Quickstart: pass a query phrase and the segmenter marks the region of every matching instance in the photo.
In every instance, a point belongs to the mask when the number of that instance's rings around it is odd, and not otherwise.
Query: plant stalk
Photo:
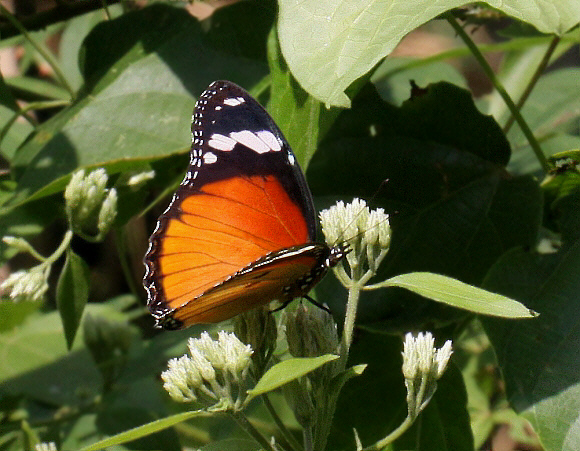
[[[259,443],[264,450],[274,451],[278,451],[251,423],[247,418],[242,412],[234,412],[230,411],[229,413],[238,424],[258,443]]]
[[[540,77],[547,67],[556,48],[560,42],[560,38],[558,36],[554,36],[534,74],[516,105],[517,109],[520,111],[528,98]],[[512,113],[503,128],[504,133],[507,134],[516,119]]]
[[[15,16],[11,13],[0,3],[0,11],[7,19],[24,37],[46,61],[50,65],[59,81],[65,89],[69,92],[71,99],[75,99],[75,92],[68,82],[58,63],[50,51],[34,40],[23,25],[17,20]]]
[[[515,104],[500,81],[496,76],[491,67],[477,46],[452,15],[451,13],[446,13],[445,16],[448,22],[464,42],[478,62],[508,107],[512,115],[526,137],[543,170],[547,173],[550,168],[548,162],[541,149],[537,140]]]

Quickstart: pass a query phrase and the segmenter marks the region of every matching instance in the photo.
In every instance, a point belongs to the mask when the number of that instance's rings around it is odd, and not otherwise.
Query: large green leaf
[[[493,293],[448,277],[437,274],[420,272],[402,274],[388,279],[384,284],[401,287],[423,296],[458,308],[462,308],[476,313],[507,318],[532,318],[536,315],[527,308],[523,304],[499,294]]]
[[[101,381],[97,370],[88,352],[79,345],[82,340],[76,340],[72,350],[68,351],[64,337],[62,322],[57,312],[31,315],[19,326],[0,334],[0,347],[2,354],[0,360],[0,391],[4,393],[21,393],[50,405],[75,404],[99,392]],[[85,311],[118,319],[121,315],[115,310],[105,305],[94,305],[89,304]],[[83,395],[79,398],[81,391]]]
[[[183,10],[166,5],[157,4],[101,24],[88,36],[85,43],[83,72],[88,81],[86,93],[73,105],[39,127],[36,133],[20,150],[14,160],[19,174],[18,192],[13,204],[53,193],[63,188],[71,172],[79,167],[107,166],[110,172],[136,167],[145,161],[177,153],[187,152],[191,143],[190,130],[191,113],[197,96],[214,80],[221,78],[230,79],[249,88],[266,72],[264,63],[236,57],[214,50],[205,43],[199,23]]]
[[[339,0],[281,0],[278,27],[282,52],[293,74],[304,89],[325,104],[347,107],[350,102],[344,91],[350,84],[373,68],[378,62],[389,54],[406,34],[446,11],[465,4],[465,0],[447,0],[436,2],[425,0],[410,2],[402,0],[365,0],[354,2]],[[532,24],[542,32],[563,34],[580,21],[580,10],[576,0],[563,0],[556,2],[547,2],[543,0],[487,0],[489,5],[513,17]]]
[[[576,450],[580,441],[579,413],[580,409],[580,314],[577,307],[580,299],[580,242],[576,241],[554,254],[541,254],[525,249],[518,249],[509,253],[492,268],[486,280],[485,287],[505,294],[522,301],[541,314],[538,319],[518,323],[517,327],[491,318],[481,318],[492,342],[505,379],[508,397],[512,405],[531,420],[546,450]],[[578,211],[578,201],[574,207]]]
[[[377,89],[383,99],[394,105],[399,106],[409,98],[410,86],[411,79],[419,86],[425,86],[443,81],[453,84],[462,88],[467,88],[467,82],[464,76],[452,65],[446,62],[406,57],[390,57],[382,62],[373,74],[371,80]]]

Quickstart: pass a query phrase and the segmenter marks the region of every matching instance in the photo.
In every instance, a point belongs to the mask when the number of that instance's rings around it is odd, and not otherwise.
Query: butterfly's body
[[[345,248],[315,243],[315,211],[307,184],[291,150],[280,131],[262,107],[243,90],[230,82],[219,81],[214,83],[198,98],[192,127],[193,139],[190,164],[185,177],[165,212],[160,216],[145,258],[146,271],[144,282],[149,297],[148,306],[160,326],[175,329],[198,323],[217,322],[276,299],[284,302],[303,295],[333,266],[344,256]]]

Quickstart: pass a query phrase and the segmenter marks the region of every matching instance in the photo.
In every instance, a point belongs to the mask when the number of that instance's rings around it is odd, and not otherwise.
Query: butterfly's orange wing
[[[283,287],[315,264],[313,258],[292,262],[284,259],[287,269],[279,262],[268,274],[278,276],[277,282],[246,283],[258,276],[248,274],[242,277],[240,271],[272,252],[309,244],[315,237],[315,213],[311,196],[302,173],[288,145],[277,127],[263,108],[242,89],[228,82],[214,82],[199,99],[196,106],[192,128],[194,137],[189,168],[170,205],[159,219],[144,260],[146,268],[144,284],[149,296],[148,305],[153,315],[166,327],[180,327],[195,323],[220,320],[274,299]]]

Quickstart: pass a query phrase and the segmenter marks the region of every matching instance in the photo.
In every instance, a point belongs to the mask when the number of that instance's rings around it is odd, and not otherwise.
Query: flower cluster
[[[308,308],[302,305],[291,312],[286,312],[284,317],[286,329],[286,336],[290,354],[295,357],[314,357],[326,354],[332,354],[338,352],[339,342],[337,328],[333,318],[328,312],[318,308]]]
[[[64,193],[65,201],[65,208],[71,229],[84,238],[93,241],[100,241],[111,227],[116,217],[117,211],[117,193],[115,188],[107,189],[108,176],[104,168],[99,168],[86,175],[84,169],[74,173]]]
[[[0,286],[1,291],[8,290],[10,298],[15,301],[24,300],[30,300],[34,301],[41,300],[48,289],[48,278],[50,274],[52,265],[64,252],[69,244],[72,237],[72,232],[68,231],[65,235],[61,244],[57,250],[49,257],[45,257],[39,254],[25,239],[18,237],[6,236],[2,238],[3,242],[18,252],[24,252],[29,254],[41,263],[27,270],[22,270],[12,273]]]
[[[50,272],[51,266],[40,264],[28,270],[20,270],[11,274],[0,286],[2,290],[9,290],[9,295],[12,300],[17,301],[24,299],[34,301],[41,300],[48,289],[48,279]]]
[[[345,205],[341,200],[328,209],[321,212],[320,216],[323,233],[328,244],[333,246],[342,241],[348,242],[351,251],[346,257],[352,271],[356,272],[364,263],[374,273],[387,252],[390,244],[391,232],[388,216],[381,207],[371,211],[364,200],[356,198],[350,203]]]
[[[434,345],[434,338],[430,332],[424,333],[419,333],[416,337],[409,333],[406,334],[403,350],[403,365],[402,369],[407,389],[407,399],[409,414],[413,419],[421,412],[428,403],[435,391],[437,385],[436,381],[441,377],[447,366],[450,357],[452,353],[452,345],[450,340],[447,340],[441,348],[436,349]]]
[[[251,360],[252,350],[249,345],[244,345],[234,334],[221,331],[217,340],[212,340],[207,332],[202,333],[201,337],[197,339],[190,338],[188,342],[190,356],[186,355],[168,361],[168,370],[164,371],[161,376],[164,382],[164,387],[173,399],[180,402],[188,402],[199,401],[207,407],[218,405],[220,409],[227,410],[231,409],[236,410],[242,408],[245,397],[245,385]]]

